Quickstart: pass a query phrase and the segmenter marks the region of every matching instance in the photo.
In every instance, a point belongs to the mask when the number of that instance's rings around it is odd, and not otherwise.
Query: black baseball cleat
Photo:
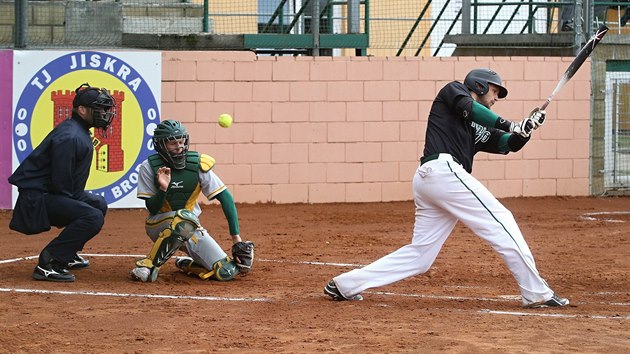
[[[566,298],[561,298],[557,296],[554,294],[551,299],[544,301],[536,302],[528,304],[523,307],[528,308],[537,308],[558,307],[563,307],[569,305],[569,300]]]
[[[89,267],[90,263],[90,261],[77,254],[76,253],[72,261],[68,263],[67,267],[69,268],[67,269],[80,269]]]
[[[324,288],[324,293],[332,298],[332,300],[337,301],[359,301],[364,300],[362,296],[358,294],[353,296],[349,298],[347,298],[341,294],[333,280],[330,280]]]
[[[40,254],[38,264],[35,268],[32,274],[32,278],[36,280],[52,281],[57,282],[71,282],[75,281],[75,276],[67,270],[67,265],[56,260],[52,256],[45,248]]]

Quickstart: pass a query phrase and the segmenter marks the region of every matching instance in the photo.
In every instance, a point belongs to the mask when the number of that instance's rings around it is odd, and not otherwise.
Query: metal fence
[[[630,33],[630,26],[626,27],[626,1],[595,2],[588,0],[529,1],[467,0],[244,0],[239,1],[217,0],[110,0],[93,1],[73,0],[26,1],[0,0],[0,47],[22,47],[39,48],[62,47],[96,47],[109,48],[152,47],[160,49],[258,49],[262,48],[289,49],[320,47],[330,49],[326,54],[345,55],[344,49],[364,49],[361,54],[378,55],[451,55],[458,44],[445,41],[448,36],[468,33],[485,35],[534,33],[541,34],[565,34],[571,47],[589,37],[590,31],[602,22],[608,22],[617,33]]]
[[[597,56],[605,60],[595,62],[593,73],[594,77],[594,85],[593,89],[594,101],[592,114],[591,141],[591,186],[592,194],[610,194],[627,193],[630,189],[630,60],[622,59],[630,56],[628,47],[613,46],[609,45],[597,51]]]

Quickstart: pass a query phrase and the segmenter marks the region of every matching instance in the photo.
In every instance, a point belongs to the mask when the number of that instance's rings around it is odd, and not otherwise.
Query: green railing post
[[[29,21],[28,10],[28,0],[16,0],[14,5],[15,9],[15,17],[14,40],[14,44],[15,48],[25,48],[28,44],[28,25]]]
[[[320,56],[320,33],[319,29],[320,23],[318,14],[320,13],[320,7],[319,0],[317,0],[312,3],[311,29],[312,37],[312,56]]]
[[[365,0],[365,32],[367,36],[368,34],[368,40],[369,38],[369,30],[370,16],[369,7],[370,2],[369,0]]]
[[[534,10],[533,3],[531,2],[529,2],[528,9],[528,14],[530,14],[530,16],[528,16],[528,33],[533,33],[534,23],[534,18],[533,14]]]
[[[477,0],[474,0],[473,3],[473,34],[478,34],[477,28],[478,16],[478,5]]]
[[[204,7],[203,26],[203,31],[204,33],[208,33],[209,31],[209,14],[208,16],[209,8],[209,0],[204,0],[203,9]]]

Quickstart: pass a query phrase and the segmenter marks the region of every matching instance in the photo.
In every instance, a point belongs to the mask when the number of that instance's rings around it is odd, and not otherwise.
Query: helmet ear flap
[[[489,88],[489,84],[477,81],[475,83],[476,90],[472,90],[479,95],[483,96],[484,95],[488,92]]]

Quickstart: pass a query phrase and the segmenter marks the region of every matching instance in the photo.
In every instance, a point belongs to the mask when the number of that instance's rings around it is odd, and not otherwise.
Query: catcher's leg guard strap
[[[221,281],[228,281],[233,279],[239,273],[239,269],[233,260],[228,257],[226,257],[214,263],[211,271],[192,261],[192,259],[181,262],[178,266],[180,269],[188,274],[194,274],[204,280],[211,278]]]
[[[196,229],[200,227],[198,218],[191,212],[181,208],[174,216],[169,228],[165,229],[161,232],[153,246],[148,258],[155,267],[159,267],[165,263],[180,247],[185,242],[192,237]]]
[[[192,258],[184,257],[176,262],[177,267],[187,274],[193,274],[204,280],[209,279],[214,273],[213,269],[210,271],[201,265],[194,262]]]

